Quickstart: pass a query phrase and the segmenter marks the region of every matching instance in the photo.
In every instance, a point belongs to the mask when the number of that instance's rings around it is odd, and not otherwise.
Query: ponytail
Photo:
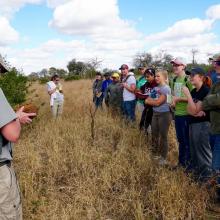
[[[208,87],[211,88],[212,84],[212,79],[208,76],[204,76],[203,80],[203,84]]]

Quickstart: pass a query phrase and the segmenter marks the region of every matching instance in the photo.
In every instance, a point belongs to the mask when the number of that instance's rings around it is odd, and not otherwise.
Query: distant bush
[[[48,77],[42,77],[40,78],[39,79],[39,83],[42,84],[46,84],[49,80],[50,82],[50,78]]]
[[[63,79],[66,81],[79,80],[81,79],[81,76],[77,75],[70,75],[72,76],[68,76]]]
[[[27,83],[28,79],[27,77],[20,74],[14,69],[13,70],[5,74],[0,77],[0,89],[1,87],[3,91],[9,102],[12,106],[23,103],[25,100],[27,92],[27,87],[28,89]]]

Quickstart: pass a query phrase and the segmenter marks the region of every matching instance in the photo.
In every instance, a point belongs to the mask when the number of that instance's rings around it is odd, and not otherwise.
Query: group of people
[[[102,107],[103,99],[110,112],[115,113],[124,117],[127,122],[134,123],[136,119],[135,114],[136,109],[142,113],[139,128],[147,133],[151,126],[152,140],[152,152],[154,156],[159,158],[159,163],[165,166],[168,152],[168,133],[171,122],[174,118],[176,134],[179,145],[179,165],[189,171],[192,171],[195,177],[201,181],[205,181],[214,175],[219,175],[220,167],[220,56],[212,58],[213,70],[207,73],[200,67],[195,67],[186,71],[186,64],[182,58],[176,58],[171,61],[174,77],[169,77],[168,72],[164,70],[156,70],[153,68],[140,67],[141,78],[136,79],[134,73],[130,71],[128,66],[124,63],[120,68],[121,74],[116,72],[111,75],[106,74],[103,82],[101,73],[97,73],[96,78],[93,84],[93,100],[96,108]],[[0,112],[0,199],[0,219],[22,219],[22,214],[20,192],[15,174],[11,163],[12,157],[13,143],[19,139],[22,124],[32,123],[31,117],[36,116],[36,113],[25,113],[23,107],[16,112],[12,108],[8,102],[2,90],[0,88],[0,101],[1,105]],[[47,90],[50,97],[50,104],[54,118],[62,113],[63,103],[64,99],[61,85],[59,81],[59,76],[55,75],[47,85]]]
[[[139,70],[141,75],[137,80],[133,72],[129,71],[128,65],[123,64],[119,69],[122,73],[104,74],[104,81],[101,74],[97,73],[96,78],[93,84],[93,98],[96,108],[102,108],[103,100],[111,112],[118,112],[125,121],[132,123],[136,121],[135,111],[141,112],[141,119],[139,124],[139,128],[148,134],[151,130],[152,140],[152,153],[158,160],[160,165],[167,165],[167,156],[169,148],[168,139],[168,135],[170,124],[174,120],[176,135],[178,143],[179,156],[178,161],[178,166],[183,168],[189,172],[194,174],[193,176],[200,181],[206,181],[219,174],[220,168],[220,56],[216,56],[211,59],[213,69],[207,73],[200,67],[195,67],[187,70],[186,62],[180,57],[173,59],[171,63],[173,70],[171,75],[166,70],[149,68],[140,65]]]

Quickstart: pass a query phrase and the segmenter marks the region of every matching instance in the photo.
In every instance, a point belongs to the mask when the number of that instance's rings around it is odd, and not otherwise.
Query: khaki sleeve
[[[0,128],[1,128],[10,122],[17,118],[17,117],[14,111],[8,102],[2,90],[0,88]]]
[[[217,94],[213,94],[207,95],[204,99],[202,103],[202,106],[203,110],[209,110],[220,109],[220,95],[218,92]]]

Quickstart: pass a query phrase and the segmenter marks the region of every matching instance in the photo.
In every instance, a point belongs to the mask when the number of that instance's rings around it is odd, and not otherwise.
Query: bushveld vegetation
[[[49,106],[49,98],[44,85],[36,83],[31,85],[29,97],[40,109],[37,117],[31,125],[24,127],[21,139],[15,147],[14,154],[15,167],[19,178],[23,201],[24,219],[30,219],[42,220],[46,219],[61,220],[93,220],[97,219],[104,220],[131,220],[160,219],[205,219],[206,209],[210,195],[206,188],[196,183],[180,169],[174,170],[164,167],[159,167],[156,162],[152,160],[149,149],[150,141],[135,128],[125,126],[118,116],[112,117],[105,111],[97,111],[94,118],[94,129],[91,125],[93,113],[91,101],[91,80],[78,80],[80,81],[63,82],[63,89],[65,97],[64,115],[55,121],[51,117]],[[169,136],[170,149],[168,158],[170,165],[175,165],[177,161],[177,145],[174,131],[172,127]]]
[[[12,69],[11,71],[4,75],[0,76],[0,87],[4,92],[4,93],[8,100],[10,104],[14,107],[14,106],[24,102],[26,98],[28,85],[28,78],[25,76],[19,73],[16,69]]]

